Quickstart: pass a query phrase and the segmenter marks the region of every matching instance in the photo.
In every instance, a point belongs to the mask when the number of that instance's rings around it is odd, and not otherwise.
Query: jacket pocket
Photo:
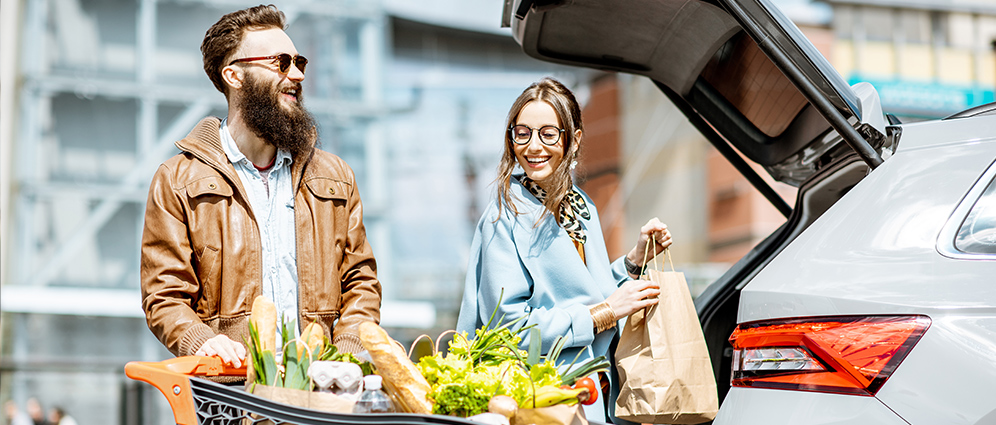
[[[340,181],[327,178],[312,178],[305,183],[314,197],[324,200],[335,200],[346,201],[348,192],[348,185]]]
[[[224,179],[219,176],[206,176],[190,182],[185,186],[188,199],[189,211],[186,218],[190,245],[198,260],[197,276],[203,288],[207,285],[220,286],[223,252],[232,250],[237,251],[240,246],[229,243],[233,236],[247,231],[245,224],[249,222],[245,204],[233,202],[233,187]],[[211,311],[217,312],[219,300],[215,299],[203,306]]]
[[[198,255],[197,260],[197,277],[200,285],[200,298],[195,306],[197,314],[203,318],[208,318],[216,316],[220,313],[220,301],[221,297],[220,290],[221,286],[219,281],[220,277],[218,276],[220,268],[219,259],[219,249],[209,246],[205,246]]]
[[[231,197],[233,193],[232,187],[220,177],[216,176],[209,176],[193,181],[186,186],[187,193],[192,199],[206,195],[213,195],[225,197]]]

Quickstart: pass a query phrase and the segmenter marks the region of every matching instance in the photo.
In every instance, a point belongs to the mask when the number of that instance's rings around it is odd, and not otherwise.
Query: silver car
[[[904,124],[882,111],[875,89],[864,83],[849,87],[798,29],[767,0],[531,0],[506,0],[504,21],[527,54],[545,61],[635,74],[649,77],[721,153],[786,216],[788,220],[696,299],[719,387],[721,408],[715,424],[971,424],[996,423],[996,130],[996,106],[986,105],[939,120]],[[798,187],[795,205],[787,205],[747,162],[758,163],[775,178]]]

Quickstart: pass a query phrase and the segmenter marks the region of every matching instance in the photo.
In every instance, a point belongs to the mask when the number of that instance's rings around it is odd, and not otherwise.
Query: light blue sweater
[[[495,321],[504,314],[506,323],[528,314],[527,325],[536,324],[542,335],[543,352],[547,353],[557,335],[569,338],[559,360],[570,363],[579,353],[578,366],[591,358],[604,355],[611,360],[610,346],[618,328],[595,334],[589,307],[602,302],[624,282],[630,280],[621,257],[610,265],[596,209],[590,198],[578,188],[574,187],[583,197],[592,216],[588,220],[578,217],[586,232],[585,255],[587,264],[582,261],[569,235],[557,224],[553,215],[549,213],[535,226],[545,207],[513,176],[510,186],[513,201],[521,214],[515,215],[506,207],[499,210],[497,200],[490,203],[479,222],[472,242],[463,298],[456,331],[466,331],[470,337],[486,323],[500,299],[501,303]],[[524,335],[522,348],[526,348],[528,337]]]

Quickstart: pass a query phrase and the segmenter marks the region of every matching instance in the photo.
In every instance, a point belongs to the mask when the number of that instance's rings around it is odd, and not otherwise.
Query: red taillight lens
[[[925,316],[844,316],[801,318],[747,323],[739,325],[730,338],[734,351],[732,385],[736,387],[751,387],[826,392],[872,396],[876,393],[929,327],[930,319]]]

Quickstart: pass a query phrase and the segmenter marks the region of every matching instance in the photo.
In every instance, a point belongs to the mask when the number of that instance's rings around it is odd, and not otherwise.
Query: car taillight
[[[800,390],[872,396],[877,392],[922,336],[931,323],[927,316],[839,316],[784,319],[740,324],[729,339],[734,348],[732,386]]]

